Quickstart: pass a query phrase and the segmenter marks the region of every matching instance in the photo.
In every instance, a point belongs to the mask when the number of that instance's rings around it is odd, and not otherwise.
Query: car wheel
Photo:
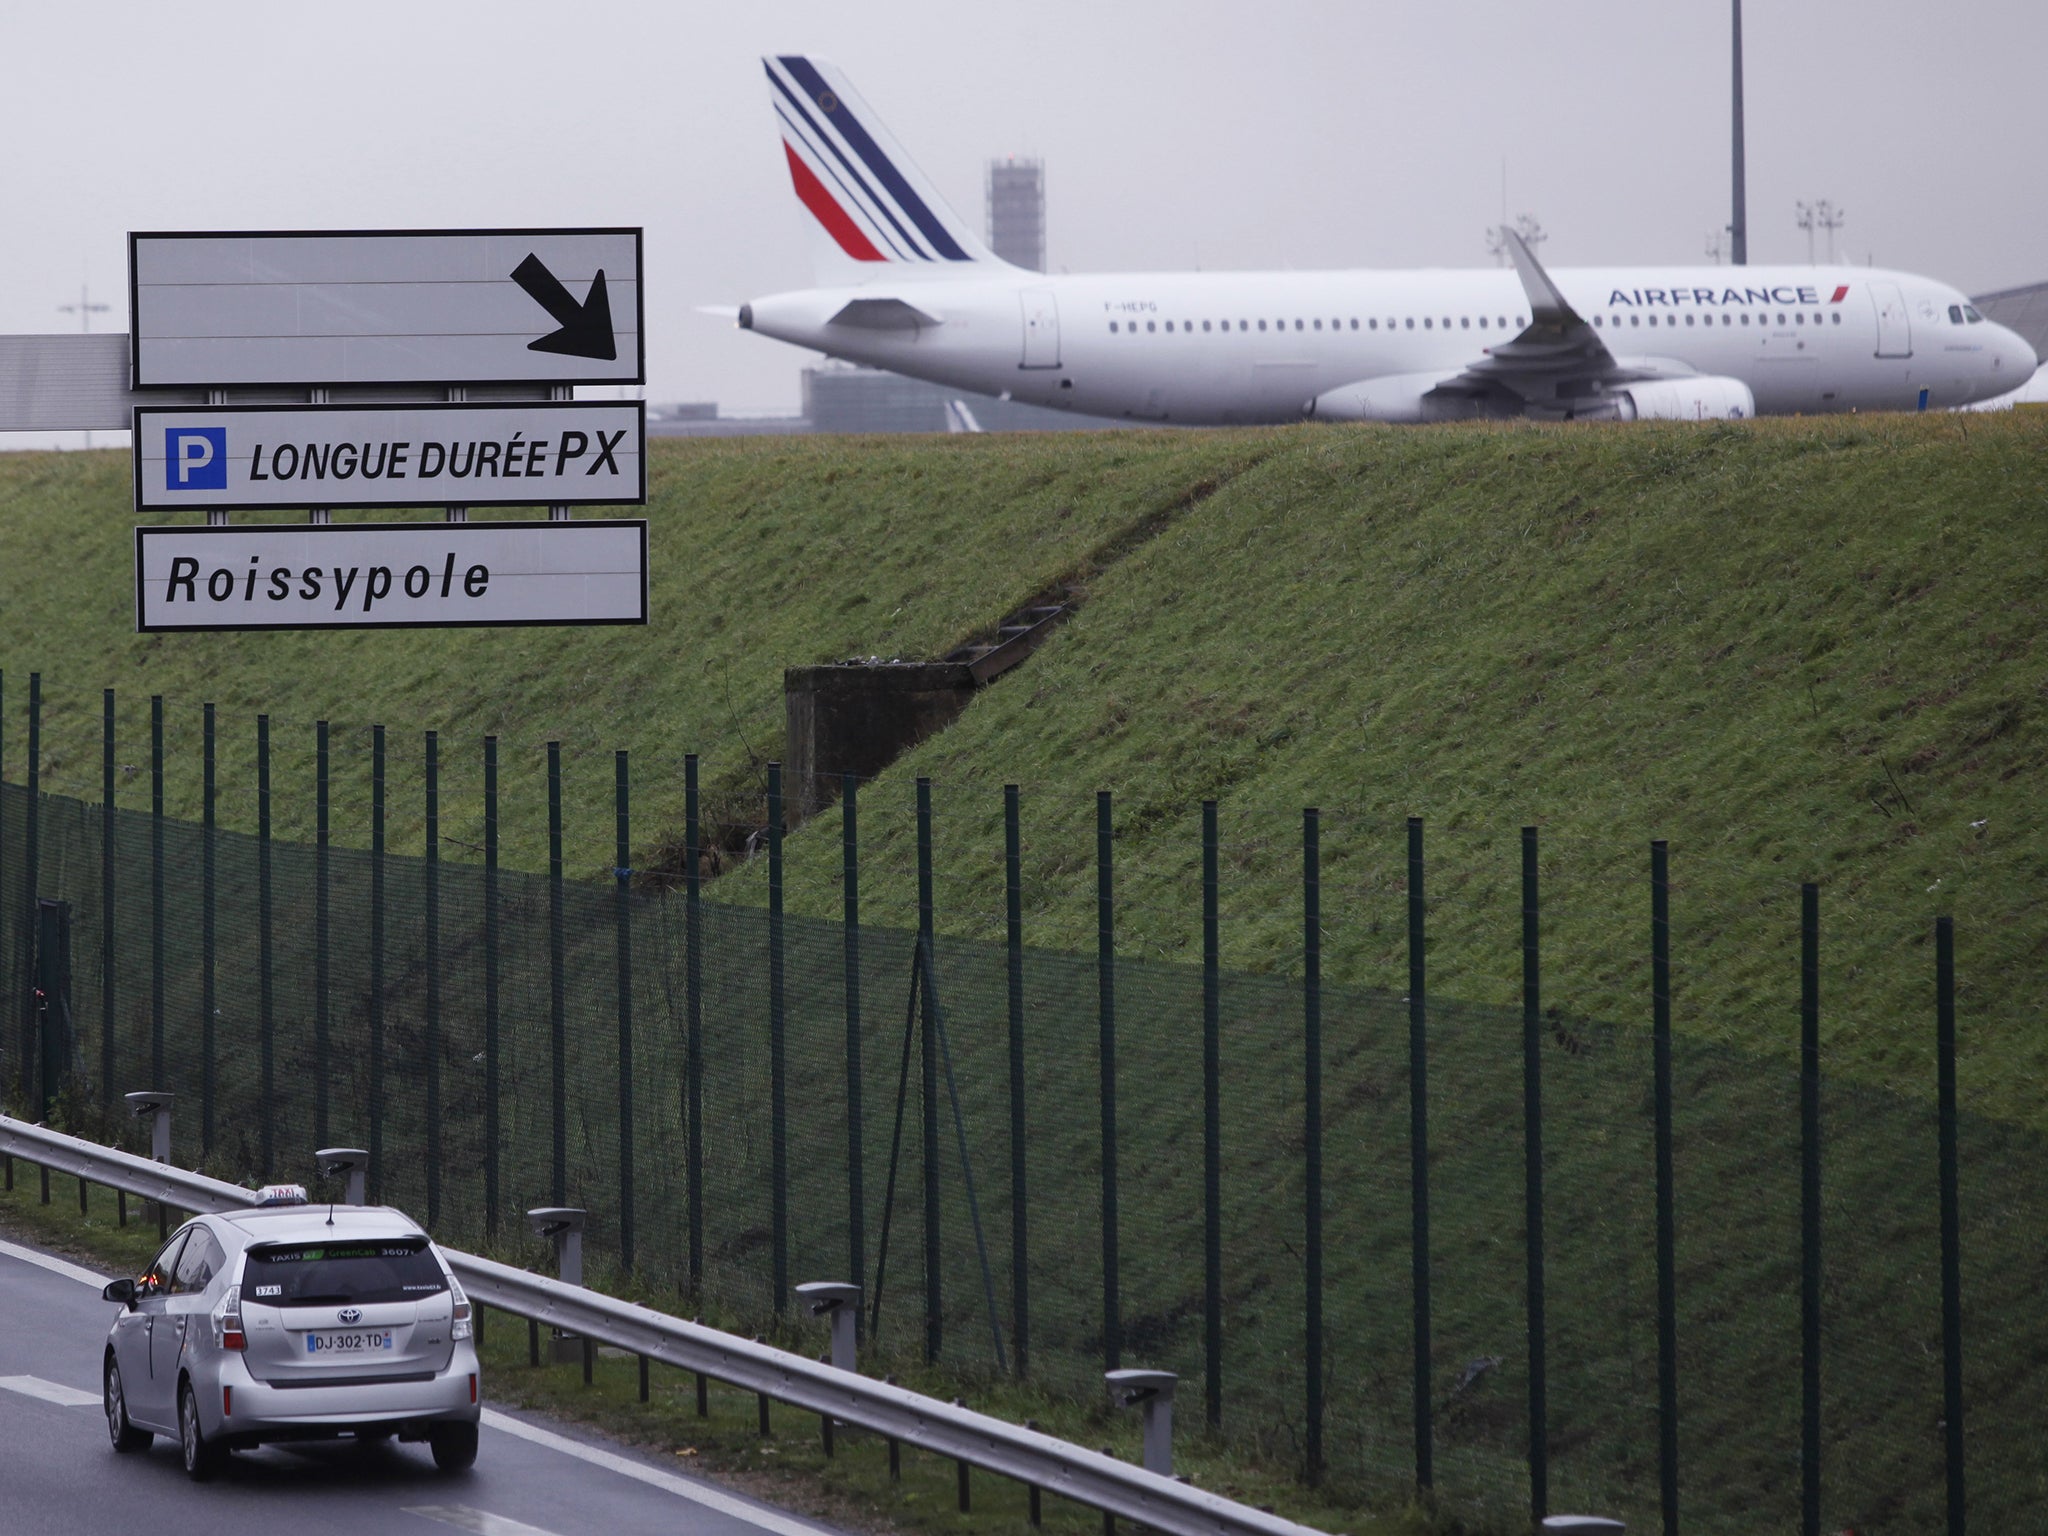
[[[479,1428],[476,1422],[445,1421],[432,1424],[429,1429],[430,1448],[436,1465],[444,1472],[461,1472],[473,1466],[478,1452]]]
[[[117,1452],[127,1454],[147,1449],[154,1438],[150,1431],[137,1428],[128,1417],[122,1380],[117,1362],[110,1353],[106,1361],[103,1382],[103,1403],[112,1447]]]
[[[223,1450],[203,1438],[196,1398],[190,1383],[186,1381],[181,1388],[179,1410],[180,1437],[185,1471],[195,1481],[207,1481],[219,1470],[224,1458]]]

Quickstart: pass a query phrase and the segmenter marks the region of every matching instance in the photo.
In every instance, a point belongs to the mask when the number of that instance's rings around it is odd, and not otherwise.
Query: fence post
[[[1957,1125],[1955,980],[1953,918],[1944,914],[1936,920],[1938,1112],[1942,1266],[1942,1306],[1947,1530],[1950,1536],[1965,1536],[1965,1465]]]
[[[152,801],[151,858],[151,1082],[160,1086],[165,1080],[165,1030],[166,1008],[164,910],[164,830],[165,822],[163,716],[164,702],[162,694],[151,698],[151,797]],[[33,797],[29,814],[33,817]]]
[[[848,1142],[848,1222],[850,1271],[856,1283],[864,1283],[865,1261],[863,1056],[861,1020],[857,774],[850,770],[841,774],[843,906],[843,986],[845,1015],[846,1103]],[[852,1325],[857,1340],[865,1324],[864,1309],[855,1305]]]
[[[272,870],[269,723],[268,714],[257,715],[259,961],[259,1048],[262,1103],[260,1117],[260,1164],[265,1180],[271,1178],[275,1165],[275,1031],[273,955],[274,915]]]
[[[1222,1281],[1221,1174],[1220,889],[1219,875],[1218,802],[1212,799],[1202,802],[1202,956],[1203,978],[1205,1315],[1204,1327],[1206,1416],[1211,1431],[1220,1430],[1222,1419]]]
[[[1005,786],[1005,873],[1007,1006],[1009,1043],[1013,1325],[1018,1378],[1028,1375],[1029,1326],[1028,1189],[1024,1014],[1020,791],[1015,783]]]
[[[21,916],[22,992],[22,1094],[26,1102],[35,1102],[39,1087],[34,1077],[36,1042],[41,1027],[37,1011],[34,960],[38,924],[41,674],[30,673],[27,788]],[[47,1171],[42,1182],[47,1202]]]
[[[551,1107],[551,1192],[556,1207],[567,1204],[566,1143],[566,977],[562,800],[560,741],[547,742],[547,792],[548,808]]]
[[[1322,1083],[1319,813],[1314,807],[1303,811],[1303,911],[1304,977],[1303,981],[1306,1289],[1305,1304],[1307,1480],[1313,1485],[1321,1482],[1324,1466],[1323,1296]]]
[[[115,821],[115,692],[110,688],[103,690],[101,932],[101,1105],[110,1107],[113,1093],[115,1040]]]
[[[484,875],[483,898],[486,1162],[485,1167],[486,1231],[494,1235],[499,1231],[501,1137],[500,1096],[499,855],[499,815],[497,737],[487,734],[483,741],[484,844]]]
[[[781,763],[772,761],[767,765],[768,867],[768,961],[771,1092],[771,1215],[773,1308],[779,1317],[785,1310],[789,1291],[788,1244],[787,1078],[786,1059],[783,930],[783,807]]]
[[[697,754],[685,756],[686,810],[685,877],[687,934],[686,949],[686,1085],[688,1244],[688,1272],[692,1295],[701,1294],[703,1271],[701,897],[700,857],[701,843],[700,802]],[[704,1381],[699,1377],[700,1398]]]
[[[1819,1536],[1821,1453],[1821,1121],[1819,1043],[1819,886],[1809,882],[1801,886],[1801,1036],[1802,1378],[1802,1536]]]
[[[201,1140],[203,1154],[212,1152],[214,1141],[218,1010],[217,993],[217,766],[216,708],[211,701],[203,704],[202,758],[201,1040],[202,1049]]]
[[[621,1263],[629,1272],[635,1264],[634,1100],[633,1096],[634,1052],[632,919],[631,892],[630,780],[628,751],[615,750],[615,781],[616,863],[615,867],[616,979],[618,1019],[618,1139]]]
[[[370,1136],[369,1141],[371,1198],[381,1200],[385,1185],[383,1150],[383,1043],[386,807],[385,802],[385,734],[383,725],[372,725],[371,797],[370,986],[369,1013],[370,1053]]]
[[[1537,827],[1522,828],[1522,917],[1526,1267],[1529,1376],[1529,1459],[1531,1523],[1539,1523],[1548,1514],[1547,1373],[1545,1282],[1540,989],[1540,901]]]
[[[1660,1459],[1660,1490],[1664,1536],[1678,1536],[1677,1388],[1675,1266],[1675,1197],[1672,1152],[1671,1026],[1668,845],[1662,840],[1652,841],[1653,1054],[1657,1196],[1657,1232]]]
[[[1423,822],[1413,816],[1407,820],[1407,907],[1408,925],[1411,1124],[1411,1281],[1413,1301],[1413,1405],[1416,1483],[1422,1487],[1433,1487],[1433,1441],[1431,1417],[1431,1308],[1427,1126],[1427,1036]]]
[[[331,904],[330,751],[329,721],[316,721],[316,777],[315,946],[315,1114],[316,1142],[324,1147],[329,1141],[331,1052],[330,981]]]
[[[932,1022],[931,979],[933,971],[935,931],[931,802],[931,780],[920,776],[915,783],[919,933],[918,950],[923,1014],[919,1031],[921,1054],[922,1128],[926,1310],[926,1362],[937,1360],[943,1344],[938,1150],[939,1120],[937,1089],[936,1037]]]
[[[440,1035],[441,1009],[439,954],[439,810],[438,733],[430,729],[424,736],[424,960],[425,964],[424,1033],[426,1121],[426,1169],[428,1226],[438,1225],[440,1215],[442,1141],[441,1136]]]
[[[1101,790],[1097,796],[1098,986],[1102,1241],[1105,1371],[1115,1371],[1121,1367],[1121,1332],[1119,1291],[1115,1003],[1114,964],[1113,808],[1111,791]]]

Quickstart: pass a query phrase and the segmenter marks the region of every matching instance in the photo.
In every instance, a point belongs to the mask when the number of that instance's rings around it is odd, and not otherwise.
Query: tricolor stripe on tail
[[[892,263],[943,270],[962,264],[996,260],[949,209],[838,70],[825,60],[789,55],[763,59],[795,193],[828,238],[835,262]]]

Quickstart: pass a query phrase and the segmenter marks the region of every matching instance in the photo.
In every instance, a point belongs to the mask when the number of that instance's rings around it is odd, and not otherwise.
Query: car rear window
[[[274,1306],[382,1303],[420,1299],[447,1290],[445,1276],[423,1237],[258,1246],[250,1250],[242,1287],[243,1300]]]

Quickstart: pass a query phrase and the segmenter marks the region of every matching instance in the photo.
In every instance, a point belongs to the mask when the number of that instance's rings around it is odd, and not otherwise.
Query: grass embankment
[[[633,748],[643,845],[673,838],[681,825],[681,755],[700,751],[718,806],[742,816],[781,737],[781,668],[850,654],[937,655],[1057,578],[1091,578],[1086,609],[1048,648],[867,791],[868,911],[899,923],[912,913],[910,778],[937,781],[941,927],[986,936],[1001,924],[1000,783],[1024,785],[1029,942],[1085,949],[1093,939],[1093,790],[1117,791],[1119,942],[1128,953],[1187,960],[1198,945],[1198,801],[1220,798],[1226,846],[1224,960],[1233,969],[1286,969],[1298,962],[1298,807],[1324,809],[1325,975],[1368,985],[1402,985],[1402,817],[1429,819],[1433,984],[1447,996],[1507,1001],[1519,984],[1517,826],[1545,830],[1550,1001],[1586,1016],[1641,1018],[1647,839],[1673,842],[1680,1030],[1781,1050],[1796,1008],[1796,881],[1822,882],[1829,1069],[1918,1090],[1929,1080],[1930,919],[1952,911],[1962,934],[1965,1099],[1989,1113],[2048,1128],[2048,1037],[2028,1026],[2048,937],[2048,834],[2033,811],[2044,761],[2044,420],[2014,413],[1608,429],[1536,427],[657,444],[652,469],[654,624],[645,630],[135,636],[125,454],[0,457],[0,652],[9,687],[5,774],[21,782],[26,672],[45,673],[45,787],[96,797],[100,688],[119,690],[123,803],[147,799],[147,694],[171,701],[169,811],[197,819],[199,700],[221,706],[223,825],[254,827],[253,714],[272,715],[280,837],[310,837],[312,720],[336,721],[336,839],[367,843],[367,723],[391,725],[392,849],[418,845],[420,730],[443,733],[443,828],[456,857],[481,844],[479,736],[502,738],[507,861],[535,868],[544,860],[543,741],[565,741],[571,870],[609,864],[610,748]],[[836,817],[790,840],[792,910],[838,911]],[[1164,532],[1097,569],[1139,527]]]
[[[854,1530],[927,1532],[961,1536],[1031,1533],[1025,1489],[985,1474],[969,1474],[970,1510],[958,1509],[958,1464],[905,1449],[899,1457],[900,1477],[892,1479],[883,1441],[841,1428],[832,1458],[824,1454],[816,1418],[789,1408],[771,1409],[769,1434],[760,1430],[757,1398],[712,1382],[700,1417],[695,1377],[654,1365],[643,1403],[637,1358],[608,1348],[598,1351],[591,1384],[584,1384],[580,1364],[555,1364],[543,1330],[541,1366],[531,1366],[527,1325],[516,1316],[484,1309],[479,1343],[488,1404],[538,1409],[674,1458],[677,1470],[725,1482],[776,1505]],[[117,1223],[114,1193],[93,1187],[84,1215],[76,1207],[77,1180],[52,1174],[50,1204],[40,1203],[41,1174],[33,1164],[15,1163],[13,1189],[0,1192],[0,1234],[53,1249],[108,1274],[139,1273],[158,1249],[157,1228],[143,1201],[130,1199],[126,1225]],[[1296,1520],[1366,1536],[1422,1536],[1434,1523],[1417,1509],[1395,1518],[1320,1500],[1283,1469],[1265,1468],[1216,1453],[1197,1436],[1181,1435],[1176,1469],[1225,1496],[1264,1505]],[[1141,1453],[1135,1415],[1032,1393],[1022,1387],[1000,1387],[976,1396],[976,1409],[1135,1461]],[[1049,1494],[1042,1499],[1042,1530],[1057,1536],[1094,1536],[1103,1529],[1099,1514]],[[942,1374],[910,1371],[900,1379],[911,1389],[945,1398],[956,1385]],[[546,1253],[535,1249],[497,1253],[499,1258],[545,1271]],[[796,1351],[820,1346],[811,1329],[774,1340]],[[673,1302],[627,1289],[628,1297],[673,1311]],[[709,1314],[712,1326],[739,1328],[740,1320]]]

